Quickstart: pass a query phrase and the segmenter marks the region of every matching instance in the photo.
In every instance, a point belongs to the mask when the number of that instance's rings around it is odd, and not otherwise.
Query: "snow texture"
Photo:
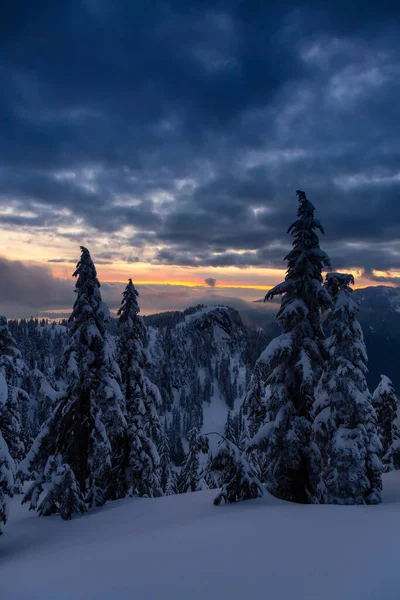
[[[155,600],[235,600],[267,598],[273,600],[399,600],[399,578],[394,525],[400,517],[400,472],[385,474],[384,504],[376,506],[356,506],[298,505],[278,500],[267,494],[261,499],[220,507],[211,505],[215,494],[213,490],[155,499],[127,499],[110,503],[104,507],[68,522],[52,517],[40,519],[19,504],[20,498],[12,499],[10,519],[0,543],[1,599],[9,600],[129,600],[133,598]]]

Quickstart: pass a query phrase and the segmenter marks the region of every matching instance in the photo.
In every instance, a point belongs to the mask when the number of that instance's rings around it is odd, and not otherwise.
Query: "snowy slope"
[[[244,600],[397,600],[400,596],[400,577],[398,573],[398,526],[400,515],[400,472],[385,475],[385,505],[363,507],[308,506],[285,503],[268,496],[264,499],[217,508],[212,505],[213,491],[154,499],[132,499],[115,502],[71,522],[63,522],[57,517],[38,518],[13,501],[11,519],[0,541],[0,596],[2,600],[138,600]]]
[[[203,431],[215,430],[219,432],[223,431],[229,409],[238,410],[244,397],[251,370],[247,354],[249,337],[237,311],[225,306],[196,306],[182,312],[150,317],[146,319],[148,330],[148,351],[151,361],[149,377],[159,388],[163,399],[162,416],[167,416],[168,425],[177,424],[177,418],[173,416],[173,412],[179,414],[180,428],[175,432],[184,438],[193,426]]]

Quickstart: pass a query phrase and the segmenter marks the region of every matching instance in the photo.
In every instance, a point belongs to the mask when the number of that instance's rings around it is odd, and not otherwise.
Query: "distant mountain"
[[[354,297],[360,307],[359,320],[362,326],[369,357],[369,367],[368,382],[372,392],[379,382],[382,373],[387,375],[393,382],[398,394],[400,394],[400,288],[382,286],[354,290]]]
[[[149,339],[148,350],[151,360],[149,375],[159,388],[163,399],[163,412],[167,419],[169,427],[174,427],[184,437],[193,426],[202,429],[222,431],[229,409],[237,410],[243,400],[254,363],[268,342],[267,334],[261,329],[248,329],[243,323],[238,311],[230,307],[222,306],[206,306],[200,305],[181,312],[169,312],[144,317]]]

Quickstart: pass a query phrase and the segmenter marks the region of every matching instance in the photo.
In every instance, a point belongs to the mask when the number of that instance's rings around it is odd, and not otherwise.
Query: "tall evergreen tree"
[[[259,360],[265,364],[265,373],[270,373],[261,388],[263,394],[268,386],[268,396],[266,400],[266,424],[256,435],[257,444],[265,448],[267,469],[266,484],[272,494],[283,499],[304,503],[321,501],[322,487],[320,475],[320,455],[317,447],[311,438],[312,427],[311,412],[314,401],[314,388],[321,374],[324,360],[323,335],[321,324],[321,311],[330,306],[331,302],[329,295],[322,285],[322,269],[330,266],[329,257],[320,248],[317,231],[324,232],[320,222],[314,218],[314,207],[303,191],[297,191],[299,203],[297,219],[289,228],[288,232],[293,236],[293,248],[286,258],[288,265],[285,281],[268,292],[265,301],[283,295],[277,318],[284,332],[269,344]]]
[[[12,458],[17,462],[21,460],[25,454],[26,445],[31,441],[32,437],[31,424],[29,416],[30,399],[28,394],[21,386],[23,382],[23,378],[27,375],[27,369],[15,342],[9,330],[6,317],[0,315],[0,372],[5,379],[6,383],[7,397],[0,408],[0,427]]]
[[[400,469],[400,441],[399,432],[396,424],[397,414],[397,399],[393,385],[390,379],[386,375],[381,375],[381,380],[374,392],[372,401],[376,412],[377,420],[378,432],[382,445],[382,460],[385,472]]]
[[[0,536],[3,532],[3,527],[6,523],[8,519],[8,498],[13,496],[14,485],[13,470],[13,461],[9,453],[7,445],[0,431]]]
[[[235,436],[234,425],[231,410],[228,410],[227,418],[224,429],[224,437],[230,441],[234,441]]]
[[[170,444],[167,432],[167,424],[165,421],[165,425],[162,432],[160,446],[160,482],[163,493],[166,494],[168,490],[171,490],[173,476],[172,473],[172,465],[170,448]]]
[[[21,354],[17,347],[16,343],[9,330],[7,320],[5,316],[0,316],[0,368],[8,384],[14,386],[19,386],[22,380],[25,366],[22,360]]]
[[[357,319],[358,307],[352,298],[352,290],[350,285],[354,284],[354,276],[338,273],[328,273],[325,287],[335,301],[327,319],[330,335],[327,341],[327,348],[329,352],[329,361],[316,391],[314,433],[314,438],[321,450],[323,458],[323,473],[329,502],[341,504],[372,504],[380,501],[382,488],[381,473],[382,469],[379,454],[381,447],[376,428],[376,418],[366,380],[367,366],[367,355],[361,327]]]
[[[196,428],[192,428],[188,434],[189,446],[189,451],[183,463],[181,471],[178,478],[178,487],[179,493],[184,493],[197,491],[199,487],[200,476],[199,471],[199,454],[200,448],[198,442],[198,431]]]
[[[2,434],[2,430],[0,426],[0,536],[3,532],[3,527],[6,523],[8,518],[8,498],[13,496],[14,490],[14,462],[11,456],[6,442]],[[8,394],[7,389],[7,385],[4,376],[0,372],[0,411],[5,410],[6,403]]]
[[[270,372],[270,365],[266,363],[262,360],[258,358],[253,370],[249,386],[243,405],[244,411],[248,419],[250,435],[254,436],[257,433],[267,416],[267,401],[270,391],[270,387],[267,383]]]
[[[207,461],[203,470],[202,475],[207,485],[208,489],[215,489],[221,486],[221,480],[220,473],[214,464],[214,457],[211,451],[208,452]]]
[[[233,440],[237,447],[242,451],[247,447],[249,440],[248,430],[246,420],[244,416],[243,408],[241,407],[235,415],[233,419],[233,427],[234,435]]]
[[[70,319],[71,342],[65,350],[64,363],[68,375],[69,383],[65,393],[61,396],[52,414],[42,427],[27,456],[21,464],[21,468],[26,474],[37,472],[37,477],[23,500],[29,501],[32,509],[39,508],[40,515],[59,512],[64,519],[70,518],[73,512],[82,512],[84,503],[89,507],[102,505],[108,499],[114,459],[126,434],[126,421],[123,413],[124,401],[119,385],[119,370],[115,360],[113,343],[106,331],[106,323],[109,318],[109,311],[101,298],[100,285],[89,251],[81,246],[81,258],[73,275],[77,279],[75,289],[77,296]],[[48,484],[46,497],[41,499],[44,484]]]
[[[128,426],[128,441],[125,454],[121,456],[120,467],[125,484],[124,494],[152,497],[162,495],[160,480],[159,464],[160,460],[157,449],[161,434],[161,429],[158,414],[158,410],[161,405],[161,398],[158,388],[149,380],[144,371],[148,361],[147,355],[144,349],[144,344],[146,337],[146,329],[142,320],[138,317],[139,308],[137,299],[139,295],[133,284],[131,278],[124,291],[122,303],[118,313],[121,332],[119,340],[118,359],[122,374],[122,386],[126,402],[126,411]]]

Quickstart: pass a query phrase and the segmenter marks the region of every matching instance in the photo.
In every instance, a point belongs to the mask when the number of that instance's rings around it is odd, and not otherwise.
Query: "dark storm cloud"
[[[51,274],[50,270],[43,266],[28,264],[18,261],[11,261],[0,257],[0,280],[7,283],[0,287],[0,306],[4,314],[14,316],[18,313],[18,307],[25,307],[21,314],[30,314],[26,311],[49,307],[63,307],[73,302],[73,296],[74,280],[68,281],[56,278]]]
[[[400,79],[399,4],[377,2],[366,10],[363,2],[336,2],[328,11],[326,3],[286,2],[272,8],[271,3],[231,1],[212,2],[182,1],[112,3],[108,0],[72,0],[67,3],[8,3],[0,24],[0,69],[2,134],[0,138],[0,224],[15,229],[45,230],[72,240],[77,234],[57,230],[79,224],[95,236],[98,231],[111,241],[100,261],[137,261],[144,250],[152,250],[153,262],[191,266],[280,266],[291,241],[284,234],[296,211],[295,188],[306,189],[327,232],[322,244],[332,255],[335,268],[359,267],[372,274],[372,269],[400,268],[398,247],[400,215],[400,143],[398,138]],[[133,227],[132,251],[127,257],[111,246],[115,235],[127,226]]]
[[[217,280],[214,278],[209,277],[204,280],[206,284],[210,287],[215,287]]]
[[[370,270],[364,270],[363,275],[366,278],[373,281],[378,282],[384,285],[388,283],[392,283],[398,286],[400,285],[400,277],[392,276],[388,273],[386,275],[382,276],[378,276],[375,274]]]

